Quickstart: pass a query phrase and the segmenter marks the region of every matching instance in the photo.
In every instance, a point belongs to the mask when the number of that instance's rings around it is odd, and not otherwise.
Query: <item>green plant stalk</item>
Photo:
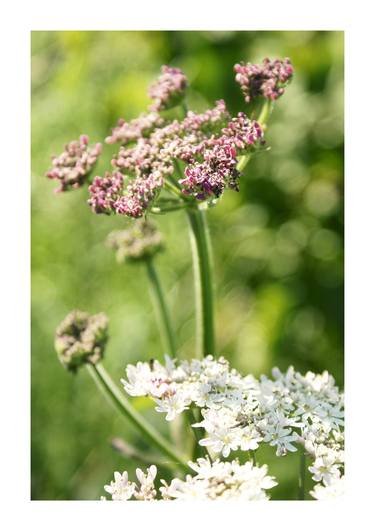
[[[193,263],[195,283],[196,313],[197,343],[197,356],[202,357],[210,354],[214,356],[216,352],[215,345],[214,314],[214,294],[212,264],[212,254],[209,234],[205,212],[196,208],[187,210],[188,217],[190,225],[190,234],[193,257]]]
[[[187,458],[179,454],[167,440],[151,425],[139,414],[117,387],[100,362],[96,364],[87,364],[88,371],[101,391],[105,396],[120,413],[136,427],[139,431],[153,446],[158,448],[163,454],[171,460],[164,463],[167,466],[174,469],[178,467],[185,472],[191,471],[187,464]]]
[[[299,494],[298,499],[300,500],[304,500],[305,498],[305,485],[306,459],[305,454],[303,449],[302,449],[300,457],[299,478]]]
[[[199,441],[205,437],[205,429],[201,427],[193,428],[192,425],[200,421],[196,416],[193,409],[186,410],[186,417],[190,428],[193,433],[194,438],[194,442],[192,452],[192,458],[194,461],[199,457],[204,457],[205,453],[203,447],[199,445]]]
[[[146,268],[149,280],[155,311],[164,345],[167,353],[173,358],[177,358],[176,343],[175,337],[163,291],[158,274],[155,267],[152,257],[148,257],[145,261]]]

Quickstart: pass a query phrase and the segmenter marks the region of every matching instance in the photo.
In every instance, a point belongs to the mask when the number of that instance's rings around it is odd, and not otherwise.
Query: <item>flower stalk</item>
[[[172,469],[179,468],[185,472],[190,470],[186,463],[187,459],[178,453],[168,441],[134,409],[132,405],[120,391],[115,384],[101,363],[94,364],[87,364],[88,371],[98,387],[104,395],[120,413],[136,427],[153,446],[158,448],[169,460],[163,463]]]
[[[214,309],[214,294],[212,264],[212,253],[209,233],[205,211],[198,209],[189,209],[187,213],[190,225],[190,234],[193,257],[193,265],[195,281],[196,315],[197,345],[197,356],[202,357],[210,354],[215,355],[216,351],[215,344]]]
[[[304,450],[302,450],[300,454],[300,458],[299,477],[299,494],[298,499],[300,500],[304,500],[305,498],[305,481],[306,463],[306,459]]]
[[[161,283],[153,261],[152,257],[146,257],[145,262],[147,273],[150,283],[150,287],[154,304],[155,311],[157,318],[164,346],[169,355],[173,358],[177,357],[176,343],[175,336],[171,322],[170,317]]]

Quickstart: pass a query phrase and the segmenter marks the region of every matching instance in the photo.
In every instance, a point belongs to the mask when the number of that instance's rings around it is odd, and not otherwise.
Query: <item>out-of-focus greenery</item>
[[[240,91],[234,80],[233,64],[242,60],[258,63],[264,56],[292,58],[296,77],[278,102],[267,131],[267,144],[272,150],[259,154],[247,168],[239,193],[227,191],[222,201],[209,213],[216,273],[218,349],[243,373],[266,374],[276,365],[283,369],[292,363],[298,371],[330,371],[341,387],[343,383],[343,33],[337,32],[32,32],[32,499],[98,499],[115,469],[133,471],[138,464],[115,453],[110,446],[111,437],[120,436],[135,446],[148,449],[137,433],[118,416],[97,392],[86,370],[72,376],[59,365],[53,347],[54,329],[72,308],[109,314],[111,337],[104,362],[116,381],[123,377],[126,363],[162,357],[163,352],[153,314],[145,272],[141,265],[117,265],[114,255],[103,243],[109,231],[128,223],[121,217],[94,216],[86,204],[87,189],[56,195],[52,192],[56,185],[44,177],[52,153],[59,154],[64,143],[86,132],[92,141],[103,141],[119,117],[133,119],[148,106],[147,87],[158,74],[161,63],[182,67],[190,79],[189,107],[201,111],[223,97],[233,113],[245,108]],[[188,232],[184,212],[154,218],[165,235],[167,251],[156,260],[171,309],[182,356],[194,357],[194,316],[193,285]],[[297,497],[297,455],[277,459],[266,449],[258,454],[281,483],[272,493],[283,500]],[[167,430],[166,422],[147,400],[134,400],[138,408],[161,429]],[[95,172],[102,176],[116,147],[107,146]]]

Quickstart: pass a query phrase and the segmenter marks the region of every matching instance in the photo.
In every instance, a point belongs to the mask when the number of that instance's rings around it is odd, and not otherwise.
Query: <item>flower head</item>
[[[102,145],[99,143],[90,148],[88,145],[89,139],[87,135],[81,135],[79,139],[66,144],[63,152],[58,156],[52,156],[52,167],[46,174],[48,178],[58,180],[60,187],[55,191],[60,192],[81,187],[85,183],[95,164],[101,152]]]
[[[149,90],[149,95],[155,102],[150,106],[150,110],[159,112],[158,111],[171,108],[179,104],[185,95],[185,90],[188,84],[186,75],[178,68],[174,68],[166,65],[161,66],[161,74],[157,82],[152,85]]]
[[[241,63],[234,66],[234,70],[236,74],[235,79],[240,86],[246,102],[249,103],[255,98],[261,96],[267,99],[274,100],[281,96],[284,93],[285,87],[290,80],[293,74],[293,68],[289,59],[285,58],[284,60],[276,59],[275,61],[265,58],[262,64]]]
[[[116,201],[122,194],[124,178],[120,172],[116,171],[111,174],[108,171],[103,178],[98,176],[94,178],[93,182],[89,187],[90,198],[87,203],[91,206],[92,211],[98,214],[104,213],[105,214],[111,214],[114,210],[114,206]]]
[[[185,194],[194,196],[197,200],[205,200],[211,198],[217,198],[221,196],[226,186],[236,190],[238,189],[238,179],[240,174],[236,168],[238,162],[236,158],[236,151],[233,145],[228,142],[222,142],[218,141],[214,147],[205,151],[203,162],[196,162],[187,166],[185,170],[185,177],[179,180]]]
[[[112,134],[106,138],[105,142],[109,144],[120,143],[123,145],[136,141],[140,138],[149,136],[154,129],[163,125],[164,121],[157,112],[152,112],[148,114],[141,114],[139,117],[128,122],[120,118],[117,127],[112,129]]]
[[[262,375],[259,381],[250,375],[243,377],[222,357],[216,360],[210,355],[202,360],[180,361],[167,359],[165,367],[158,362],[152,364],[139,362],[136,366],[128,365],[127,370],[127,380],[122,380],[125,389],[131,396],[150,396],[155,402],[157,411],[166,414],[166,419],[171,420],[189,407],[199,407],[201,420],[191,426],[204,429],[205,435],[199,441],[200,445],[211,449],[226,458],[234,451],[256,450],[261,444],[267,444],[274,448],[277,456],[283,456],[290,452],[296,452],[298,444],[314,458],[313,465],[309,468],[314,480],[326,483],[341,474],[343,466],[343,433],[340,429],[343,415],[343,399],[332,377],[308,373],[304,376],[291,367],[284,373],[274,368],[272,379]],[[313,408],[306,414],[306,404],[313,404]]]
[[[55,348],[62,364],[69,370],[74,372],[85,363],[90,363],[94,364],[98,362],[102,359],[108,336],[107,332],[108,328],[108,317],[103,313],[93,315],[77,310],[73,310],[64,319],[56,329],[55,342]]]
[[[138,261],[153,256],[163,249],[162,235],[153,223],[148,220],[140,219],[135,221],[128,229],[119,231],[114,231],[109,234],[107,238],[107,244],[116,251],[117,262],[122,263],[127,260],[132,261]]]

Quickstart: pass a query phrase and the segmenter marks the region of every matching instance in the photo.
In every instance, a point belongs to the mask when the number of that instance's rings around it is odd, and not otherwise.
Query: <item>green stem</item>
[[[172,461],[166,461],[164,465],[173,469],[179,467],[186,472],[191,470],[186,463],[186,458],[178,453],[168,441],[151,425],[138,413],[127,399],[116,386],[111,378],[102,365],[99,363],[95,365],[91,364],[86,364],[90,374],[101,391],[117,410],[130,421],[151,444],[159,449],[159,450]]]
[[[256,465],[256,451],[254,450],[250,450],[249,453],[250,456],[252,461],[253,465]]]
[[[259,116],[257,120],[262,128],[263,129],[265,129],[267,125],[268,120],[271,114],[273,109],[274,103],[272,100],[267,99],[263,105]]]
[[[150,213],[158,215],[162,215],[167,213],[169,212],[173,212],[187,208],[189,205],[185,203],[179,203],[179,204],[168,206],[155,206],[150,208]]]
[[[305,498],[305,478],[306,460],[304,450],[302,450],[300,456],[299,478],[299,500],[304,500]]]
[[[215,355],[214,310],[214,294],[212,264],[212,255],[209,234],[205,212],[197,209],[189,209],[187,212],[190,224],[190,232],[193,257],[195,284],[197,331],[197,355],[200,357],[205,356],[210,354]]]
[[[204,451],[203,446],[199,445],[199,441],[205,437],[205,429],[201,427],[193,428],[192,425],[198,423],[201,419],[197,418],[192,408],[186,411],[187,415],[187,419],[194,436],[194,443],[192,457],[194,461],[199,457],[204,456]]]
[[[165,179],[164,184],[166,189],[175,195],[176,195],[180,198],[185,200],[186,198],[182,193],[180,189],[172,182],[169,180]]]
[[[153,259],[150,257],[145,260],[148,277],[150,281],[150,285],[155,307],[155,313],[156,313],[164,344],[164,347],[169,355],[173,358],[177,356],[176,349],[176,343],[173,329],[171,323],[170,316],[169,314],[160,280],[154,265]]]

